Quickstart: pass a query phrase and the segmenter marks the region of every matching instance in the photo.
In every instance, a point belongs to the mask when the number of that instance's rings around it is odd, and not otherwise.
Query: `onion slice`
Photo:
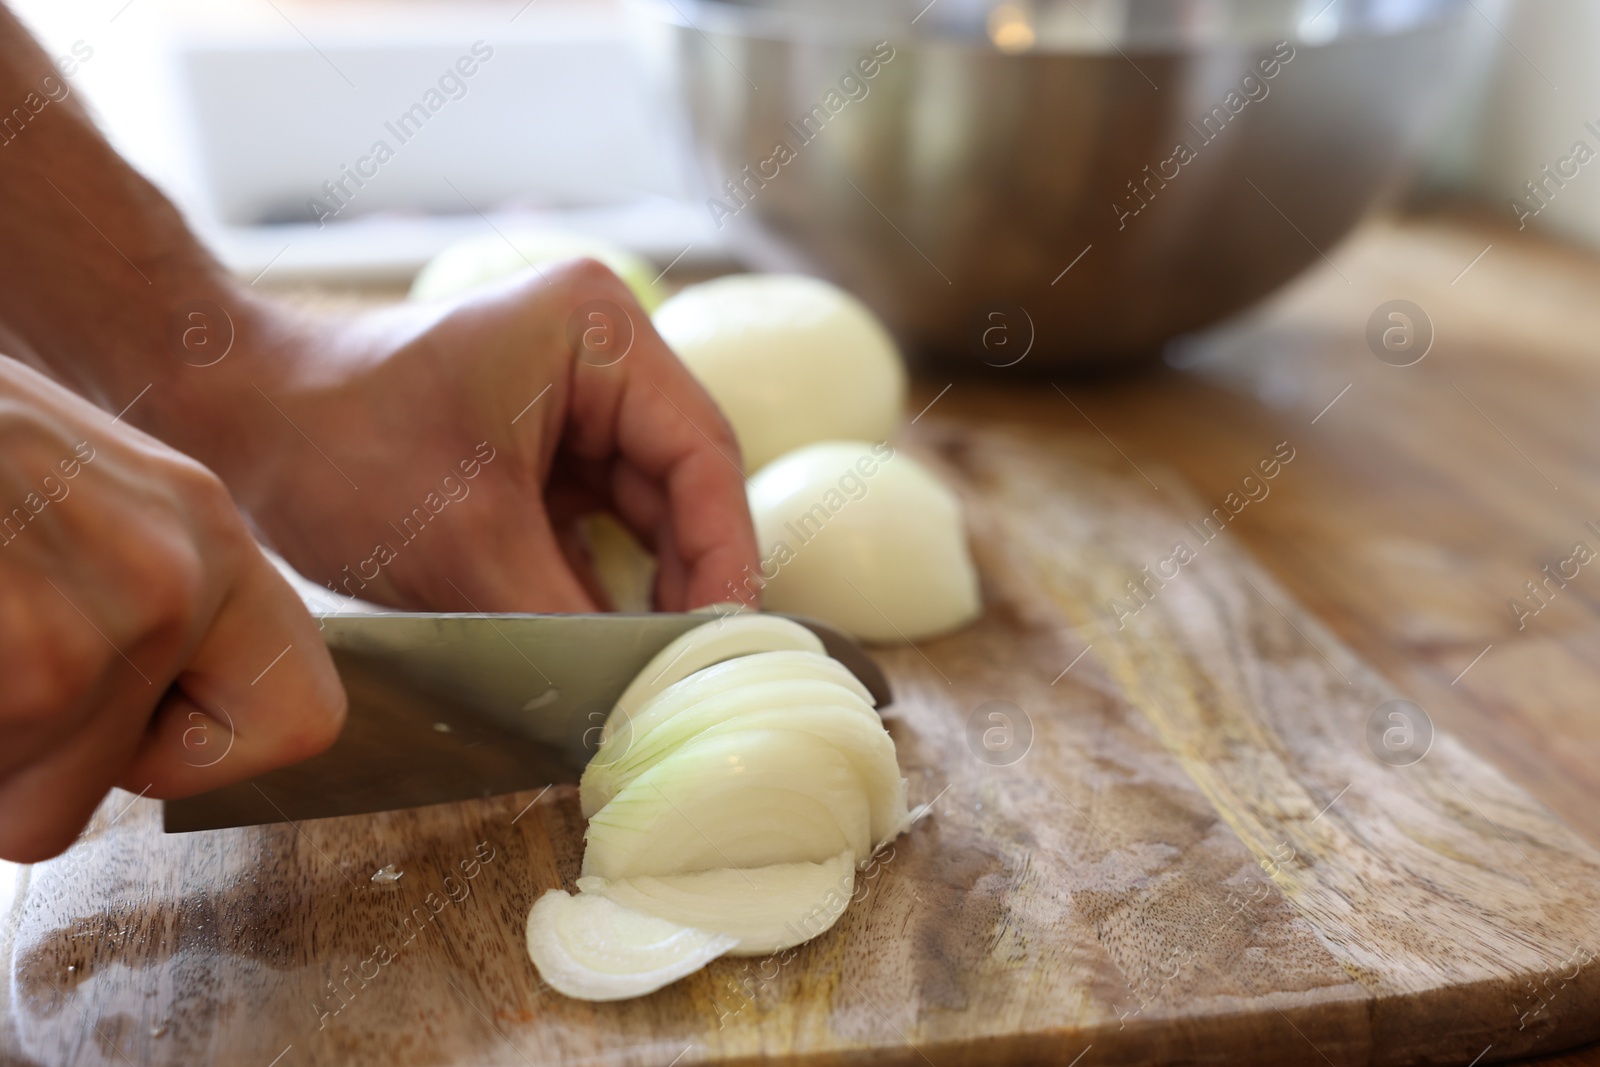
[[[615,731],[605,739],[584,771],[579,791],[584,815],[591,818],[627,781],[673,752],[685,742],[707,730],[750,713],[779,707],[824,706],[842,708],[857,713],[866,727],[882,734],[882,727],[864,688],[840,663],[814,653],[789,651],[754,655],[710,667],[670,687],[646,704],[632,719],[629,728]]]
[[[770,729],[742,731],[690,741],[678,752],[629,783],[589,822],[582,873],[610,878],[695,872],[722,867],[751,868],[775,863],[820,862],[847,850],[860,860],[870,853],[870,811],[866,789],[850,759],[826,739],[800,730]]]
[[[737,938],[694,928],[625,907],[601,894],[581,893],[575,897],[555,888],[545,893],[531,908],[527,926],[527,948],[542,978],[551,987],[567,996],[594,1001],[620,1000],[647,994],[695,971],[737,945]]]
[[[720,617],[685,633],[662,649],[631,682],[617,702],[616,709],[602,728],[602,742],[619,727],[619,717],[626,721],[647,701],[675,683],[708,666],[752,653],[792,649],[824,653],[820,638],[803,626],[778,616],[733,614]]]
[[[805,942],[829,929],[842,914],[853,893],[856,868],[852,854],[843,852],[824,863],[777,864],[753,869],[720,869],[678,875],[640,876],[612,881],[596,877],[579,878],[578,887],[583,894],[600,894],[625,907],[688,926],[737,938],[737,945],[727,951],[729,955],[762,955]]]

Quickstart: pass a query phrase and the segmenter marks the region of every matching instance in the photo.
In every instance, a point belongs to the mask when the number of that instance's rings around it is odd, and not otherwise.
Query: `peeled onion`
[[[866,792],[849,758],[822,739],[798,731],[764,730],[695,742],[628,785],[589,821],[582,874],[618,878],[642,874],[675,874],[726,867],[757,867],[772,863],[815,862],[847,850],[863,858],[870,853],[870,825]]]
[[[797,449],[765,467],[749,480],[749,498],[763,561],[760,574],[749,576],[746,584],[758,586],[767,609],[813,617],[864,640],[886,642],[914,640],[951,631],[972,621],[981,611],[978,580],[966,541],[960,504],[956,496],[915,460],[884,443],[828,442]]]
[[[865,688],[837,661],[809,652],[783,651],[753,654],[707,668],[652,698],[630,717],[628,728],[603,737],[580,787],[583,812],[589,818],[610,801],[620,787],[695,736],[734,720],[742,721],[751,710],[808,706],[816,708],[835,707],[857,715],[882,733]]]
[[[640,543],[630,530],[614,517],[605,513],[595,513],[580,519],[577,525],[578,534],[588,551],[594,577],[610,601],[611,610],[630,613],[646,613],[652,610],[654,584],[658,567],[656,559]]]
[[[600,261],[624,281],[647,313],[661,304],[661,293],[654,281],[655,271],[645,260],[626,250],[589,236],[553,230],[513,229],[460,240],[439,251],[416,276],[409,294],[412,300],[428,300],[455,296],[522,271],[566,259],[586,257]]]
[[[825,655],[815,634],[783,618],[738,614],[706,622],[669,645],[633,680],[607,720],[602,743],[579,784],[584,813],[590,817],[578,895],[550,889],[529,912],[529,954],[549,985],[567,995],[592,1000],[622,999],[658,989],[725,953],[750,955],[790,948],[832,927],[851,897],[856,867],[907,826],[909,816],[893,743],[873,709],[870,693],[843,666]]]
[[[746,470],[754,471],[789,450],[817,441],[844,438],[882,439],[891,436],[903,416],[907,389],[906,376],[895,343],[878,319],[856,297],[826,282],[802,275],[731,275],[687,288],[666,301],[652,317],[657,331],[711,395],[731,423],[742,450]]]
[[[692,928],[711,926],[739,941],[726,954],[738,956],[779,951],[809,939],[833,924],[842,912],[854,889],[855,861],[851,853],[845,852],[823,863],[777,864],[746,870],[724,868],[687,874],[638,877],[613,881],[591,876],[578,879],[581,892],[600,894],[628,908],[643,911]]]
[[[527,929],[528,947],[546,984],[569,997],[600,1001],[624,999],[648,993],[694,971],[736,946],[739,940],[732,935],[709,933],[618,904],[604,895],[581,893],[576,897],[554,889],[534,903]]]
[[[810,630],[786,619],[773,616],[753,615],[724,617],[689,631],[670,643],[649,662],[624,691],[602,729],[602,742],[625,723],[630,723],[632,715],[650,699],[681,680],[706,667],[733,658],[758,652],[791,649],[823,653],[822,642]]]

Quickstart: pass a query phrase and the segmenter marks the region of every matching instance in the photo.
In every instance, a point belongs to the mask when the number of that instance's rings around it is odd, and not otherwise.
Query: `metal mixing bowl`
[[[1329,262],[1335,243],[1406,173],[1484,48],[1476,47],[1494,3],[1464,0],[932,0],[642,0],[652,60],[676,101],[707,181],[707,209],[748,259],[764,269],[798,269],[831,278],[861,296],[881,314],[915,357],[977,366],[1013,364],[1025,351],[1031,367],[1104,364],[1157,354],[1170,338],[1209,325],[1264,296],[1307,266]]]

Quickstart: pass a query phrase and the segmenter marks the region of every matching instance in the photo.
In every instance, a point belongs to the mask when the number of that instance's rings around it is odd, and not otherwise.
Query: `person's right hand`
[[[313,755],[333,743],[344,721],[345,695],[315,622],[292,590],[255,546],[224,485],[204,467],[12,360],[0,356],[0,858],[33,863],[69,847],[112,785],[155,799],[192,795]]]

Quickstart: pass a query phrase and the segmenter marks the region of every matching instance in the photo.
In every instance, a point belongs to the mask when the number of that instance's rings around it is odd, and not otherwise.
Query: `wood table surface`
[[[1592,353],[1600,324],[1600,304],[1587,298],[1600,288],[1600,263],[1584,254],[1490,225],[1439,217],[1402,222],[1376,221],[1327,254],[1327,261],[1251,316],[1185,346],[1172,367],[1086,382],[1023,362],[999,376],[954,378],[932,369],[919,376],[911,411],[928,409],[910,435],[912,444],[959,474],[966,493],[985,481],[1005,485],[1008,503],[977,538],[981,555],[999,544],[1028,547],[1034,568],[1008,568],[1004,560],[987,559],[986,581],[1005,591],[1006,612],[985,619],[993,664],[1023,653],[1005,644],[1008,633],[1038,640],[1040,632],[1014,604],[1049,611],[1028,589],[1039,574],[1052,603],[1083,603],[1086,628],[1096,603],[1116,593],[1096,575],[1122,574],[1128,560],[1148,559],[1154,540],[1175,529],[1173,516],[1202,518],[1199,502],[1214,502],[1247,489],[1242,482],[1282,442],[1292,442],[1295,458],[1269,483],[1271,492],[1240,510],[1220,537],[1235,543],[1208,549],[1196,571],[1207,594],[1197,599],[1177,589],[1158,596],[1155,611],[1140,624],[1181,635],[1192,653],[1187,663],[1223,662],[1243,642],[1265,642],[1274,662],[1290,665],[1273,684],[1350,674],[1363,694],[1400,693],[1422,705],[1434,723],[1502,771],[1594,845],[1600,843],[1600,771],[1600,717],[1589,711],[1600,695],[1600,671],[1584,653],[1598,628],[1591,618],[1600,588],[1577,544],[1600,551],[1600,469],[1585,415],[1600,402],[1600,362]],[[1317,758],[1327,724],[1354,708],[1366,717],[1361,701],[1302,704],[1307,739],[1300,741],[1288,707],[1271,723],[1272,736],[1287,740],[1259,765],[1264,776],[1280,770],[1302,785],[1316,777],[1311,795],[1336,800],[1340,782],[1360,783],[1327,819],[1259,803],[1273,792],[1257,775],[1228,776],[1230,745],[1255,735],[1229,728],[1240,709],[1255,706],[1249,671],[1211,707],[1204,699],[1181,700],[1199,675],[1143,670],[1140,638],[1112,642],[1096,654],[1117,688],[1107,690],[1101,748],[1112,742],[1150,754],[1170,749],[1184,770],[1140,759],[1140,767],[1157,768],[1178,804],[1127,819],[1126,832],[1169,832],[1177,843],[1184,825],[1211,826],[1199,795],[1217,808],[1231,829],[1175,846],[1206,869],[1224,873],[1250,868],[1285,820],[1313,836],[1294,839],[1303,854],[1338,828],[1339,840],[1359,847],[1372,866],[1348,879],[1336,865],[1310,867],[1302,883],[1295,872],[1279,870],[1272,877],[1323,932],[1371,930],[1376,945],[1398,930],[1416,930],[1399,940],[1411,957],[1465,974],[1487,974],[1519,954],[1542,957],[1567,935],[1586,938],[1597,916],[1571,913],[1571,928],[1548,928],[1543,894],[1510,889],[1509,939],[1484,924],[1462,944],[1482,939],[1476,956],[1455,954],[1427,933],[1442,914],[1446,926],[1488,898],[1474,891],[1470,869],[1462,881],[1450,882],[1479,859],[1485,872],[1507,871],[1512,852],[1571,887],[1591,862],[1575,845],[1570,866],[1561,859],[1560,836],[1543,817],[1485,776],[1474,759],[1449,742],[1415,779],[1387,778],[1364,763],[1349,763],[1349,731],[1337,731],[1341,766],[1319,766]],[[294,830],[256,832],[276,859],[272,865],[238,867],[250,850],[230,847],[219,838],[201,841],[182,863],[159,863],[162,855],[178,858],[178,841],[149,835],[153,814],[138,802],[120,827],[113,827],[125,810],[103,809],[90,839],[54,867],[34,872],[34,931],[67,931],[65,940],[31,953],[33,970],[12,979],[51,976],[72,988],[97,971],[106,976],[108,1001],[61,1001],[123,1022],[141,1017],[140,998],[157,996],[185,1008],[194,1027],[153,1030],[142,1047],[132,1033],[129,1047],[187,1049],[197,1054],[233,1031],[211,1030],[195,1021],[208,1018],[206,983],[184,979],[218,973],[203,951],[214,941],[235,937],[251,966],[224,979],[241,1011],[251,1012],[251,996],[271,1014],[273,984],[299,980],[297,971],[279,970],[283,951],[326,962],[326,947],[279,936],[292,927],[335,937],[333,959],[343,959],[340,930],[382,917],[360,892],[351,895],[347,915],[319,904],[315,914],[295,914],[288,891],[319,878],[318,900],[345,897],[325,858],[294,848]],[[1327,989],[1330,1003],[1351,1008],[1320,1017],[1327,1029],[1311,1033],[1318,1047],[1357,1053],[1386,1031],[1425,1056],[1431,1047],[1446,1062],[1465,1061],[1466,1031],[1484,1020],[1461,1018],[1462,1035],[1437,1022],[1432,1034],[1406,1034],[1404,1012],[1425,1001],[1434,980],[1418,972],[1414,992],[1383,977],[1387,960],[1358,964],[1362,938],[1322,941],[1334,953],[1306,966],[1288,987],[1272,976],[1300,953],[1255,955],[1239,974],[1269,981],[1263,988]],[[505,901],[507,914],[486,916],[484,931],[496,938],[474,940],[460,957],[448,950],[427,965],[407,957],[407,981],[470,980],[474,996],[526,986],[525,967],[489,947],[517,925],[510,903],[528,892],[526,869],[553,885],[573,863],[577,829],[568,799],[536,808],[521,837],[507,838],[506,860],[489,867],[483,899]],[[136,938],[95,939],[72,873],[97,878],[96,852],[132,886],[159,870],[168,887],[190,903],[211,899],[193,890],[214,883],[218,892],[251,889],[254,912],[229,918],[227,930],[185,935],[200,952],[150,955],[145,942],[165,944],[165,915],[152,912]],[[850,933],[815,951],[825,977],[828,961],[877,930],[885,909],[912,912],[906,893],[949,890],[939,851],[919,848],[910,841],[874,907],[849,920]],[[1055,508],[1054,527],[1032,527],[1018,517],[1028,514],[1027,478],[1004,472],[1031,469],[1023,450],[1032,433],[1063,444],[1064,469],[1080,479],[1078,503],[1102,501],[1102,510]],[[521,804],[508,804],[389,815],[366,827],[376,846],[388,831],[398,840],[464,840]],[[1384,362],[1368,346],[1369,321],[1382,304],[1397,299],[1413,301],[1430,321],[1434,337],[1425,357],[1408,367]],[[939,698],[911,687],[901,721],[902,760],[928,773],[936,748],[962,742],[944,737]],[[1396,898],[1372,897],[1379,907],[1338,910],[1340,900],[1359,901],[1372,894],[1371,874],[1423,870],[1429,856],[1454,856],[1464,862],[1443,882],[1410,882],[1412,907],[1386,921],[1383,903],[1393,912]],[[1103,953],[1139,952],[1164,918],[1154,912],[1127,926],[1114,913],[1089,910]],[[1119,1029],[1098,1004],[1109,974],[1092,959],[1069,958],[1084,973],[1085,1019],[1093,1018],[1105,1053],[1114,1053]],[[1061,785],[1084,805],[1091,797],[1118,791],[1122,763],[1090,744],[1081,796],[1070,774]],[[947,894],[948,930],[934,922],[919,945],[938,948],[983,926],[967,922],[965,899]],[[121,1048],[122,1035],[73,1038],[64,1028],[55,1047],[87,1063]],[[439,1024],[467,1013],[452,997],[474,1004],[453,987],[427,988],[428,1018]],[[914,991],[922,999],[961,988],[980,1001],[990,995],[951,973],[930,986],[920,972]],[[975,816],[937,817],[922,832],[961,840],[983,821]],[[1491,814],[1476,820],[1447,796],[1452,770]],[[1149,1050],[1189,1048],[1182,1021],[1164,1030],[1151,1018]],[[915,650],[886,653],[886,663],[902,682],[925,671]],[[1389,798],[1408,804],[1419,796],[1411,785],[1387,795],[1385,782],[1432,782],[1429,804],[1403,811],[1384,806]],[[1071,720],[1050,726],[1056,761],[1077,760]],[[1373,1012],[1350,979],[1365,972],[1363,980],[1393,994],[1384,1009]],[[1311,945],[1288,910],[1272,916],[1284,944]],[[494,1039],[506,1037],[469,1019],[484,1058],[510,1056]],[[1049,930],[1048,916],[1016,913],[1012,941]],[[1075,892],[1095,896],[1094,879],[1125,880],[1132,875],[1114,868],[1082,872]],[[1100,847],[1080,833],[1040,852],[1040,858]],[[398,1053],[445,1040],[430,1024],[394,1048]],[[1144,709],[1157,709],[1149,722],[1129,713],[1129,688],[1149,690]],[[1049,570],[1053,536],[1079,559]],[[41,987],[29,1003],[39,1026],[39,1007],[58,1012],[57,1000]],[[1543,1062],[1600,1065],[1600,1051],[1590,1050]],[[1088,701],[1099,683],[1074,676],[1063,683]],[[1501,1046],[1540,1052],[1537,1029]],[[1058,997],[1026,1002],[1027,1013],[1049,1015]],[[1127,521],[1149,496],[1149,530]],[[995,970],[994,978],[1014,980],[985,990],[1018,989],[1019,972]],[[531,1022],[496,1012],[495,1031]],[[1586,976],[1568,996],[1593,998],[1592,976]],[[1019,876],[1014,888],[1035,895],[1046,890]],[[883,1029],[871,1012],[861,1012],[862,1031]],[[986,942],[980,953],[990,965],[1005,955]],[[1506,990],[1484,988],[1485,1003],[1501,1004]],[[1451,809],[1462,818],[1456,827],[1432,817]],[[966,425],[990,427],[975,439],[955,431]],[[918,1041],[938,1038],[916,1015]],[[0,913],[6,910],[6,872],[0,869]],[[659,1027],[674,1021],[665,1011],[676,1000],[662,999]],[[561,1043],[564,1007],[549,1032]],[[1255,1050],[1256,1062],[1273,1062],[1270,1046]],[[1309,1018],[1287,1001],[1282,1002],[1303,1026]],[[1395,827],[1422,828],[1411,836],[1387,834]],[[1498,828],[1516,819],[1515,842]],[[1137,496],[1111,487],[1140,482]],[[1026,969],[1027,951],[1006,958]],[[804,1033],[805,1016],[796,1013],[794,1033]],[[1463,851],[1473,840],[1483,851],[1478,857]],[[640,1016],[638,1035],[656,1033]],[[749,1055],[753,1049],[731,1044],[727,1050]],[[1053,825],[1040,828],[1047,838],[1059,832]],[[1224,727],[1213,745],[1210,727]],[[1536,600],[1526,582],[1544,590]],[[1242,588],[1253,573],[1257,589]],[[1086,565],[1098,558],[1116,567]],[[1263,1003],[1241,995],[1236,1003]]]
[[[1266,446],[1289,437],[1301,449],[1293,467],[1228,530],[1311,613],[1427,710],[1436,724],[1466,742],[1593,843],[1600,840],[1600,577],[1584,566],[1565,586],[1550,580],[1542,607],[1526,590],[1572,557],[1578,541],[1599,552],[1600,468],[1600,258],[1487,220],[1433,213],[1416,219],[1374,221],[1328,253],[1328,259],[1256,312],[1185,347],[1166,367],[1138,376],[1087,383],[1053,375],[1067,399],[1039,380],[1024,403],[1052,407],[1101,436],[1105,450],[1176,468],[1206,500],[1235,489]],[[1423,360],[1405,368],[1380,361],[1366,343],[1368,321],[1380,304],[1411,300],[1431,319],[1435,341]],[[1002,413],[1020,402],[1014,393],[957,379],[937,405]],[[1539,1062],[1561,1067],[1600,1067],[1600,1045]],[[912,409],[928,402],[951,379],[926,376]]]

